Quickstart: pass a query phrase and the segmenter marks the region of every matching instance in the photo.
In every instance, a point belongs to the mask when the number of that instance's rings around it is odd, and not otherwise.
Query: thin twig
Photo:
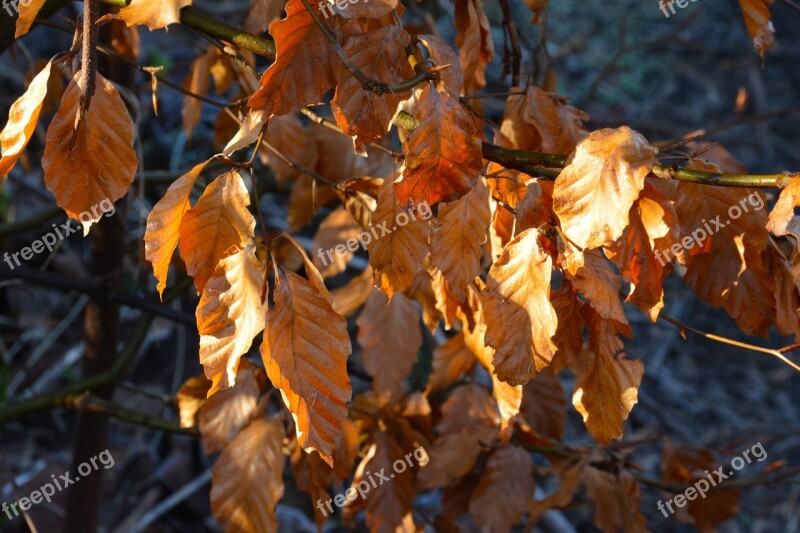
[[[684,324],[662,312],[659,317],[675,326],[685,338],[685,332],[689,331],[696,334],[717,342],[738,347],[749,350],[770,355],[777,358],[795,370],[800,372],[800,366],[790,360],[783,355],[783,349],[774,349],[766,348],[730,339],[702,331]]]

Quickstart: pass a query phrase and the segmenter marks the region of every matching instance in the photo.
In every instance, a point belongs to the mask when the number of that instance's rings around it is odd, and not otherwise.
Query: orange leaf
[[[331,106],[337,123],[344,133],[354,138],[356,152],[365,153],[365,145],[375,141],[385,136],[399,103],[408,96],[409,91],[379,95],[371,91],[364,90],[360,83],[341,62],[337,74],[339,81]],[[377,30],[351,35],[344,43],[344,48],[354,65],[360,69],[367,77],[391,85],[401,83],[413,77],[414,73],[406,57],[405,48],[410,41],[410,36],[398,26],[390,25]],[[358,5],[372,5],[360,1]]]
[[[356,322],[358,329],[358,342],[362,348],[362,358],[364,366],[373,378],[373,389],[379,392],[385,391],[400,392],[406,388],[404,382],[417,360],[419,351],[423,341],[419,325],[419,311],[412,301],[401,293],[394,294],[390,300],[377,289],[373,290]]]
[[[564,98],[546,92],[535,86],[529,86],[524,95],[512,95],[508,97],[500,131],[509,143],[497,142],[502,146],[531,151],[561,154],[571,154],[579,142],[586,138],[588,133],[582,122],[589,119],[587,114],[569,105]]]
[[[796,207],[800,207],[800,176],[794,175],[788,185],[781,190],[779,198],[769,215],[769,222],[766,228],[777,236],[782,236],[787,234],[789,224],[794,217],[794,211]]]
[[[538,241],[539,234],[536,229],[528,229],[517,236],[504,248],[500,257],[490,270],[486,288],[481,295],[487,329],[486,334],[486,344],[496,349],[493,364],[497,378],[512,385],[523,385],[550,364],[556,349],[551,339],[556,332],[557,320],[555,311],[549,300],[552,260],[544,251]]]
[[[410,471],[391,475],[395,461],[403,461],[404,449],[392,436],[383,431],[378,431],[375,436],[375,440],[357,469],[352,487],[356,487],[361,483],[369,483],[370,474],[380,472],[393,476],[390,483],[381,483],[371,490],[366,498],[366,523],[372,533],[384,532],[405,533],[413,533],[417,531],[414,524],[412,509],[415,491],[414,477]]]
[[[133,148],[134,126],[126,107],[114,85],[101,75],[97,74],[96,91],[79,131],[75,132],[76,116],[80,108],[81,90],[84,82],[81,70],[73,79],[65,92],[59,108],[47,131],[45,149],[42,161],[46,185],[56,198],[58,205],[64,209],[70,217],[81,221],[86,232],[91,224],[99,220],[103,213],[95,215],[98,206],[105,202],[115,202],[124,196],[133,181],[138,165],[138,159]],[[94,208],[88,221],[80,218]],[[73,150],[69,149],[74,136]]]
[[[368,266],[365,270],[357,276],[352,279],[345,285],[331,291],[332,299],[332,306],[335,312],[342,316],[348,317],[353,314],[364,304],[371,293],[373,287],[372,280],[372,267]]]
[[[176,401],[179,409],[180,423],[181,427],[190,428],[195,426],[197,422],[197,414],[199,409],[206,403],[208,392],[211,386],[211,382],[204,375],[200,374],[187,379],[176,394]]]
[[[545,439],[561,440],[567,420],[567,415],[565,395],[558,376],[548,370],[539,374],[536,379],[529,382],[522,388],[522,400],[520,411],[524,429],[535,432],[536,435]]]
[[[489,199],[490,193],[485,181],[481,177],[473,190],[457,201],[440,206],[431,237],[431,254],[436,265],[440,269],[456,295],[461,299],[466,298],[466,288],[481,271],[482,248],[487,239],[491,215]]]
[[[199,425],[205,448],[206,454],[210,455],[225,448],[254,417],[257,411],[260,390],[258,381],[253,368],[245,368],[239,371],[235,385],[210,397],[200,408],[198,413]]]
[[[640,510],[641,495],[638,481],[630,472],[623,470],[618,476],[593,467],[583,468],[583,478],[587,491],[587,495],[593,504],[594,514],[594,524],[606,533],[614,533],[621,531],[632,533],[644,533],[648,532],[645,519]]]
[[[471,350],[467,347],[463,332],[457,332],[455,336],[449,338],[446,342],[435,349],[432,358],[432,370],[427,383],[427,392],[430,393],[445,389],[473,367],[476,359]]]
[[[198,165],[171,184],[166,193],[154,206],[147,218],[145,237],[145,257],[152,264],[155,277],[158,281],[157,289],[161,297],[166,286],[170,263],[180,237],[180,225],[185,214],[190,208],[190,194],[197,179],[207,165],[212,160],[208,160]]]
[[[743,14],[745,25],[756,49],[763,58],[765,51],[773,46],[774,42],[774,27],[771,21],[770,7],[774,2],[774,0],[739,0],[739,4]]]
[[[30,140],[36,128],[38,120],[47,92],[52,63],[48,62],[41,72],[32,80],[24,94],[14,102],[9,110],[9,116],[7,124],[0,134],[0,149],[2,153],[0,160],[0,178],[10,173]],[[0,186],[6,180],[0,179]]]
[[[430,223],[425,220],[418,219],[401,226],[396,224],[402,211],[396,202],[394,189],[391,180],[387,179],[381,188],[376,209],[371,218],[371,235],[376,238],[368,243],[369,261],[374,270],[374,281],[376,286],[390,298],[395,292],[402,292],[410,286],[416,275],[422,268],[429,249]],[[387,235],[384,230],[391,231]]]
[[[29,32],[39,12],[45,4],[46,0],[27,0],[24,2],[20,0],[16,0],[16,3],[18,11],[18,17],[16,23],[15,39],[18,39]]]
[[[331,306],[331,298],[318,272],[303,252],[307,280],[292,272],[276,271],[273,308],[266,313],[266,329],[261,347],[261,353],[267,373],[274,386],[281,390],[284,401],[295,420],[298,442],[307,452],[316,451],[331,465],[335,440],[341,429],[341,420],[347,416],[347,403],[351,397],[351,388],[346,365],[351,349],[346,320],[334,312]],[[299,250],[303,249],[295,243]]]
[[[700,498],[686,499],[687,506],[683,507],[675,506],[677,519],[682,523],[693,524],[700,532],[709,533],[717,531],[716,526],[735,517],[738,511],[741,498],[741,490],[728,488],[727,490],[711,490]],[[701,479],[707,479],[707,474],[722,464],[710,451],[702,448],[692,448],[680,446],[667,441],[665,445],[661,463],[662,474],[661,479],[665,483],[689,488]]]
[[[439,36],[427,34],[417,35],[417,39],[422,42],[430,53],[430,58],[434,65],[444,69],[438,72],[448,91],[456,95],[460,94],[464,85],[464,75],[459,57],[455,50],[443,39]]]
[[[492,454],[485,470],[482,475],[478,486],[470,497],[469,510],[480,530],[495,533],[508,533],[513,525],[520,520],[522,513],[526,511],[535,489],[534,479],[532,474],[533,463],[528,453],[520,447],[510,445],[498,449]]]
[[[157,30],[180,21],[180,10],[184,7],[192,5],[192,0],[130,0],[127,6],[120,9],[116,17],[126,22],[128,26],[138,25],[140,24],[147,25],[150,30]]]
[[[627,225],[630,207],[637,198],[644,185],[644,179],[652,167],[657,150],[648,144],[644,137],[626,126],[615,129],[605,129],[593,132],[577,146],[574,157],[556,179],[553,198],[555,211],[559,218],[565,235],[580,248],[596,248],[607,242],[618,239]]]
[[[228,533],[250,531],[273,533],[279,531],[275,511],[284,491],[283,474],[285,459],[282,453],[282,443],[285,430],[277,416],[266,420],[254,420],[225,448],[212,469],[212,484],[210,497],[213,514]]]
[[[494,49],[490,24],[485,14],[482,0],[455,0],[455,7],[456,45],[459,49],[460,59],[463,66],[465,79],[464,94],[472,94],[483,88],[486,84],[485,71],[494,54]]]
[[[404,144],[406,159],[401,171],[402,179],[394,184],[398,203],[402,206],[425,202],[432,206],[440,201],[451,202],[463,196],[473,188],[478,180],[482,166],[481,144],[470,119],[456,98],[446,91],[439,91],[433,83],[427,83],[421,94],[416,112],[419,123],[411,132]]]
[[[321,223],[314,238],[312,249],[318,251],[313,260],[314,264],[320,271],[323,278],[335,276],[345,271],[349,262],[354,256],[360,244],[357,238],[363,231],[361,227],[346,209],[340,207],[330,213]]]
[[[213,382],[209,395],[233,385],[240,359],[250,348],[254,337],[263,330],[266,305],[261,299],[265,283],[266,265],[259,259],[256,246],[251,246],[222,259],[204,287],[196,311],[197,326],[200,337],[200,361],[204,367],[206,376]]]
[[[642,379],[644,368],[640,360],[629,360],[623,350],[623,344],[619,338],[613,324],[595,313],[591,313],[589,347],[581,356],[577,371],[577,379],[573,396],[573,405],[582,416],[588,431],[601,444],[610,444],[613,439],[621,439],[623,432],[623,424],[638,399],[638,388]]]
[[[269,31],[275,41],[277,52],[276,60],[265,72],[261,80],[261,88],[248,100],[251,108],[265,110],[268,115],[283,115],[299,109],[307,104],[318,103],[326,92],[336,86],[336,79],[334,74],[338,59],[331,46],[303,4],[301,0],[289,0],[286,6],[286,18],[270,24]]]
[[[193,276],[196,289],[202,293],[204,286],[215,270],[220,260],[235,246],[240,246],[247,243],[254,237],[255,220],[246,207],[250,204],[249,195],[242,177],[233,170],[219,176],[209,184],[195,206],[185,212],[179,226],[181,255],[186,264],[188,275]]]
[[[215,58],[215,48],[211,47],[204,54],[198,57],[192,62],[191,71],[184,83],[185,89],[194,94],[204,95],[208,93],[210,86],[210,80],[211,68]],[[187,139],[191,139],[194,128],[200,122],[202,113],[203,101],[188,95],[184,99],[184,104],[181,112],[183,123],[183,131]]]
[[[575,288],[589,300],[589,304],[603,317],[627,326],[628,322],[619,295],[622,281],[603,254],[601,250],[592,250],[582,253],[572,251],[568,249],[561,262],[566,269],[565,274]]]
[[[768,272],[763,253],[769,244],[769,234],[766,229],[768,218],[763,208],[765,200],[758,190],[723,187],[706,187],[681,181],[677,189],[676,211],[682,226],[681,243],[669,254],[682,256],[687,269],[683,280],[702,298],[715,306],[722,306],[734,318],[741,329],[749,334],[766,336],[770,327],[775,321],[775,281]],[[739,213],[738,219],[732,216],[736,208]]]

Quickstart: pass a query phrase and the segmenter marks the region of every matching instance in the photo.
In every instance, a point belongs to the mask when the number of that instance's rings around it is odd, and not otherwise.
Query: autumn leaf
[[[499,259],[490,269],[486,288],[481,295],[487,329],[485,343],[495,349],[493,364],[497,378],[512,385],[523,385],[549,365],[557,348],[551,340],[556,331],[557,319],[555,311],[549,300],[552,260],[544,251],[538,241],[539,235],[537,230],[529,229],[516,236],[504,249]]]
[[[484,444],[490,444],[499,434],[500,418],[496,403],[486,390],[478,385],[472,383],[459,386],[453,390],[448,398],[442,405],[441,410],[442,416],[436,428],[440,435],[460,435],[476,439]]]
[[[374,378],[373,389],[377,391],[391,391],[397,394],[405,389],[404,382],[418,358],[418,353],[423,341],[419,325],[419,311],[412,301],[401,293],[394,294],[390,300],[377,289],[373,290],[356,322],[358,329],[358,342],[362,349],[362,360],[366,369]]]
[[[244,30],[249,33],[258,34],[267,32],[271,23],[279,20],[283,13],[284,5],[283,1],[269,0],[255,0],[243,24]]]
[[[155,276],[158,282],[157,289],[161,297],[166,286],[168,272],[171,260],[180,238],[180,226],[185,214],[190,208],[190,194],[197,179],[211,160],[199,164],[171,184],[166,193],[153,207],[147,218],[146,230],[144,239],[146,259],[151,262]]]
[[[257,246],[252,245],[220,260],[216,269],[205,285],[196,310],[197,325],[200,336],[200,361],[204,367],[206,376],[214,383],[208,395],[234,385],[240,358],[250,349],[254,337],[263,330],[266,305],[262,300],[266,284],[266,265],[259,259]]]
[[[509,445],[498,449],[492,454],[478,486],[470,498],[469,510],[479,528],[483,531],[490,531],[494,533],[508,533],[513,525],[517,523],[527,508],[536,488],[532,474],[533,463],[528,453],[520,447]]]
[[[98,221],[103,214],[97,208],[104,202],[115,202],[124,196],[133,181],[139,162],[133,147],[134,127],[130,116],[117,90],[111,82],[101,75],[97,74],[95,94],[79,130],[75,132],[76,116],[80,107],[81,89],[85,82],[81,71],[75,75],[64,94],[61,104],[47,131],[45,149],[42,161],[46,186],[54,195],[59,206],[63,208],[70,217],[81,221],[86,232],[91,224]],[[74,136],[74,146],[70,147]]]
[[[262,109],[269,115],[283,115],[299,109],[307,104],[319,103],[323,95],[336,85],[335,70],[338,60],[330,44],[300,0],[289,0],[286,6],[286,18],[270,24],[269,31],[275,41],[277,52],[276,59],[265,72],[261,80],[261,87],[250,99],[248,103],[251,108]]]
[[[373,276],[371,267],[367,266],[365,270],[352,279],[345,285],[332,290],[331,292],[333,309],[339,315],[346,317],[353,315],[366,301],[372,291],[373,286],[372,282]]]
[[[490,192],[485,182],[481,177],[473,190],[455,202],[441,205],[431,233],[431,254],[436,265],[440,269],[456,295],[463,300],[466,296],[466,288],[481,271],[482,248],[487,239],[491,215],[489,198]]]
[[[204,95],[208,93],[210,87],[211,75],[211,68],[215,58],[215,49],[212,47],[192,62],[190,73],[184,82],[185,89],[193,94]],[[195,126],[200,122],[202,111],[203,102],[197,98],[187,95],[184,99],[184,104],[182,109],[183,129],[184,135],[190,140]]]
[[[427,450],[430,460],[428,464],[420,470],[419,477],[420,488],[427,489],[444,487],[455,480],[467,475],[472,469],[481,451],[481,444],[478,439],[463,435],[453,434],[443,436],[434,443],[433,447]]]
[[[578,145],[573,158],[556,179],[553,199],[555,211],[560,220],[562,229],[569,240],[582,249],[599,247],[607,242],[618,240],[628,223],[628,212],[644,186],[644,179],[652,167],[657,150],[648,144],[644,137],[624,125],[617,129],[605,129],[593,132]]]
[[[206,403],[208,392],[211,386],[211,382],[202,374],[191,377],[185,381],[179,390],[176,394],[176,400],[178,407],[181,427],[186,428],[194,427],[197,423],[197,414],[200,408]]]
[[[397,8],[399,4],[398,0],[370,0],[366,2],[351,2],[344,4],[346,7],[342,9],[335,0],[324,0],[328,3],[330,3],[332,8],[334,3],[337,4],[335,12],[346,18],[357,18],[378,19],[387,15]]]
[[[443,69],[438,72],[443,82],[446,89],[453,94],[460,95],[464,84],[464,75],[459,57],[455,50],[443,39],[439,36],[426,34],[416,36],[418,40],[425,45],[430,55],[431,60],[435,66]]]
[[[434,350],[432,360],[432,370],[429,377],[426,391],[430,393],[444,389],[470,370],[476,362],[476,358],[466,344],[463,332],[459,332]]]
[[[267,420],[254,420],[225,448],[212,469],[211,505],[213,514],[228,533],[245,531],[278,532],[276,507],[284,492],[283,474],[285,458],[282,452],[284,429],[278,417],[274,417]]]
[[[562,257],[561,265],[566,268],[565,274],[577,291],[584,295],[588,300],[589,304],[603,317],[627,326],[628,322],[619,296],[622,280],[600,250],[587,251],[583,253],[568,250]]]
[[[606,533],[615,533],[619,531],[634,533],[644,533],[648,531],[645,518],[639,509],[641,497],[638,480],[630,472],[623,470],[617,475],[593,467],[583,468],[583,480],[587,490],[587,495],[593,504],[594,514],[594,524]]]
[[[653,187],[646,186],[640,197],[631,208],[629,215],[629,224],[618,241],[606,246],[606,250],[611,252],[610,257],[614,262],[625,280],[631,283],[631,289],[626,301],[638,306],[655,323],[660,310],[664,307],[662,281],[669,272],[669,262],[662,255],[662,251],[668,249],[676,242],[679,230],[678,218],[668,197]]]
[[[247,244],[254,236],[255,220],[246,207],[250,204],[249,195],[242,178],[236,171],[232,170],[218,177],[208,185],[197,203],[184,214],[179,226],[181,255],[186,264],[188,274],[194,277],[194,285],[201,294],[203,289],[219,263],[230,251],[232,247]]]
[[[579,142],[585,139],[588,133],[583,124],[589,118],[587,114],[569,105],[564,98],[548,93],[533,85],[526,88],[524,94],[509,95],[500,130],[502,135],[497,145],[524,150],[560,154],[571,154]]]
[[[7,124],[0,134],[0,187],[6,182],[2,178],[11,172],[30,140],[36,128],[38,120],[47,92],[52,63],[48,62],[44,68],[34,78],[23,95],[13,103],[9,110],[9,116]]]
[[[331,306],[331,298],[317,270],[303,252],[307,280],[296,274],[277,269],[275,277],[274,307],[266,313],[266,327],[261,352],[267,373],[273,385],[281,391],[285,403],[295,420],[298,442],[307,452],[316,451],[331,465],[335,439],[340,432],[341,420],[347,416],[347,403],[351,397],[351,388],[346,365],[351,348],[345,319],[335,313]]]
[[[790,221],[794,218],[794,211],[796,207],[800,207],[800,176],[793,176],[789,182],[781,191],[778,200],[769,215],[769,221],[767,227],[769,231],[778,236],[783,236],[787,234]]]
[[[560,289],[551,293],[551,302],[556,312],[558,324],[553,341],[557,347],[557,351],[552,362],[551,369],[556,373],[565,368],[572,368],[580,354],[583,344],[583,331],[584,321],[581,314],[581,310],[584,304],[573,289],[570,283],[566,281]]]
[[[590,335],[589,340],[589,349],[584,351],[581,355],[577,371],[577,379],[573,396],[573,405],[582,416],[588,431],[599,443],[607,445],[614,439],[621,439],[623,432],[623,424],[638,399],[638,389],[642,379],[644,369],[641,360],[630,360],[623,351],[623,344],[612,324],[593,312],[589,322]]]
[[[531,432],[542,439],[550,439],[554,441],[561,441],[567,421],[567,411],[564,391],[557,375],[548,370],[540,373],[535,380],[528,382],[522,389],[522,399],[517,420],[523,431]]]
[[[151,30],[161,29],[180,21],[180,10],[184,7],[192,5],[192,0],[130,0],[126,6],[119,10],[116,17],[124,21],[128,26],[141,25],[145,25]]]
[[[494,54],[494,49],[490,24],[485,13],[482,0],[455,0],[455,9],[456,45],[459,50],[460,61],[464,71],[464,94],[472,94],[483,88],[486,84],[485,71]]]
[[[419,106],[416,111],[419,123],[411,132],[404,144],[406,158],[401,171],[401,180],[394,184],[398,202],[402,207],[426,202],[432,206],[440,201],[451,202],[463,196],[471,190],[478,181],[482,165],[481,144],[470,119],[454,96],[447,91],[441,91],[431,82],[426,84],[419,98]]]
[[[210,397],[200,408],[198,412],[199,427],[207,456],[225,448],[253,418],[257,411],[260,389],[254,370],[250,368],[244,368],[238,372],[235,385]]]
[[[745,25],[756,49],[763,58],[765,51],[773,46],[775,30],[771,20],[770,8],[775,0],[739,0],[739,4],[743,14]]]
[[[735,517],[739,508],[741,497],[741,490],[730,488],[726,490],[712,490],[698,498],[687,499],[685,507],[676,507],[676,517],[681,523],[692,524],[702,533],[711,533],[717,531],[716,526]],[[661,480],[668,485],[691,487],[700,479],[707,479],[707,472],[711,472],[721,463],[709,450],[701,448],[691,448],[677,445],[666,441],[661,462]]]
[[[371,218],[371,236],[376,237],[367,244],[370,263],[374,270],[375,285],[390,298],[396,292],[402,292],[411,285],[417,272],[421,270],[429,249],[430,223],[419,218],[404,225],[397,224],[399,216],[411,217],[411,214],[404,214],[396,202],[395,193],[391,180],[386,180],[380,190],[377,207]]]
[[[329,214],[321,223],[314,238],[312,249],[318,251],[313,260],[314,264],[320,271],[321,275],[325,278],[338,275],[346,270],[348,264],[355,254],[354,247],[357,251],[360,244],[357,239],[363,230],[346,209],[340,207]]]
[[[735,319],[740,328],[748,334],[766,336],[770,327],[775,321],[775,281],[768,272],[762,254],[769,244],[769,234],[766,229],[768,218],[762,207],[765,201],[760,192],[749,189],[703,186],[682,181],[678,186],[675,206],[681,225],[681,245],[668,252],[670,257],[681,256],[686,266],[685,282],[702,298],[715,306],[721,306]]]
[[[399,533],[412,533],[416,531],[413,519],[412,507],[415,493],[414,477],[409,471],[399,474],[395,474],[390,483],[381,483],[371,490],[365,500],[367,518],[366,523],[372,533],[394,532]],[[403,448],[388,432],[378,431],[373,442],[356,471],[352,486],[356,487],[361,483],[370,483],[369,474],[379,472],[389,473],[394,471],[393,465],[396,460],[403,460],[404,452]]]
[[[16,0],[16,4],[18,11],[18,17],[16,21],[15,39],[18,39],[29,32],[39,12],[44,6],[46,0],[27,0],[23,2],[22,0]]]
[[[408,96],[409,92],[380,94],[365,90],[344,64],[340,63],[337,72],[338,83],[331,105],[337,123],[344,133],[354,138],[355,150],[360,153],[365,153],[366,145],[385,136],[399,103]],[[354,34],[348,37],[343,46],[351,61],[368,78],[390,85],[395,85],[412,78],[414,73],[406,57],[405,48],[410,43],[410,36],[398,26],[390,25],[378,30]]]

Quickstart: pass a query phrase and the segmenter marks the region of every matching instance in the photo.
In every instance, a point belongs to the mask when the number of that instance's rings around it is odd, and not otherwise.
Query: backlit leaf
[[[213,513],[227,533],[249,531],[264,533],[273,533],[279,531],[275,512],[278,501],[282,498],[284,491],[283,474],[285,459],[281,449],[285,431],[278,417],[274,417],[267,420],[254,420],[225,448],[212,469],[211,505]]]
[[[331,465],[335,441],[341,430],[341,421],[348,413],[346,402],[351,399],[351,388],[346,366],[351,347],[345,319],[334,312],[331,306],[331,298],[317,270],[303,253],[307,280],[292,272],[277,271],[274,292],[274,307],[266,313],[266,327],[261,352],[267,373],[273,385],[281,391],[285,403],[295,420],[298,442],[308,452],[316,451]]]
[[[556,347],[551,339],[556,332],[557,320],[555,311],[549,300],[552,260],[544,251],[538,241],[539,234],[537,230],[531,229],[518,234],[504,249],[499,259],[490,269],[486,288],[481,295],[487,329],[485,342],[496,350],[493,362],[497,378],[512,385],[523,385],[551,363]]]
[[[38,120],[47,92],[52,63],[48,62],[41,72],[39,72],[29,85],[25,93],[13,103],[9,110],[9,117],[8,122],[0,134],[0,187],[4,182],[3,177],[10,173],[30,140],[36,128]]]
[[[286,6],[286,18],[272,23],[269,29],[277,47],[277,56],[274,62],[265,72],[261,80],[261,87],[249,100],[250,107],[263,110],[269,115],[283,115],[299,109],[307,104],[318,103],[326,92],[336,85],[334,71],[339,60],[326,38],[300,0],[289,0]]]
[[[481,144],[472,122],[455,97],[445,90],[440,92],[433,83],[427,83],[422,91],[416,117],[419,123],[411,132],[404,144],[406,159],[401,171],[402,179],[394,184],[398,203],[405,206],[426,202],[432,206],[440,201],[451,202],[463,196],[473,188],[478,180],[482,165]]]
[[[419,325],[419,312],[413,301],[401,293],[394,294],[390,300],[377,289],[373,290],[356,322],[358,329],[358,341],[362,348],[362,357],[365,368],[374,377],[373,390],[398,392],[404,390],[404,382],[417,360],[419,350],[423,341]]]
[[[184,215],[190,208],[190,194],[197,179],[211,159],[201,163],[172,183],[165,194],[154,206],[147,218],[145,237],[145,257],[152,264],[155,277],[158,281],[157,290],[161,296],[166,285],[170,263],[174,252],[178,245],[180,234],[180,226]]]
[[[134,178],[139,162],[133,146],[134,134],[134,125],[118,91],[110,81],[98,74],[96,81],[96,91],[82,124],[76,135],[72,151],[70,147],[75,132],[76,118],[80,105],[81,91],[84,81],[80,71],[69,85],[63,96],[60,106],[47,131],[47,140],[42,162],[46,186],[54,195],[59,206],[63,208],[70,217],[81,221],[86,232],[91,224],[98,221],[103,214],[97,210],[103,201],[114,203],[126,194]]]
[[[188,275],[193,276],[196,289],[202,293],[203,287],[214,272],[219,262],[233,247],[246,244],[254,237],[255,220],[246,207],[250,204],[249,195],[242,178],[236,171],[232,170],[218,177],[210,183],[196,204],[184,214],[179,226],[181,255],[186,264]]]
[[[618,239],[628,224],[628,212],[644,186],[644,179],[652,167],[657,150],[648,144],[644,137],[624,125],[617,129],[605,129],[593,132],[577,146],[574,156],[555,181],[554,197],[554,209],[561,222],[561,226],[568,239],[581,248],[597,248],[605,243]]]
[[[206,376],[214,383],[209,395],[233,385],[240,358],[250,349],[254,337],[263,330],[266,306],[261,299],[262,291],[265,286],[266,265],[259,259],[256,246],[250,246],[222,259],[204,287],[196,311],[197,325],[200,336],[200,362],[204,367]]]
[[[125,21],[128,26],[143,24],[147,26],[151,30],[156,30],[180,22],[180,10],[184,7],[188,6],[192,4],[192,0],[130,0],[126,7],[123,7],[116,16]]]

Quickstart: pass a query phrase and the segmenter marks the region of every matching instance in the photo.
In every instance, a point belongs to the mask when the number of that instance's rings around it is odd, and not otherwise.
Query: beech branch
[[[180,23],[212,37],[232,43],[240,48],[274,60],[276,55],[276,47],[272,40],[251,34],[215,18],[189,5],[180,11]],[[706,185],[754,188],[784,187],[794,174],[786,172],[762,175],[718,173],[688,169],[677,165],[655,165],[651,171],[653,175],[666,179],[673,179]],[[511,170],[516,170],[545,179],[554,179],[558,174],[557,169],[562,169],[566,162],[567,156],[562,154],[549,154],[504,148],[488,143],[483,143],[483,157]],[[411,80],[395,86],[388,86],[387,90],[403,91],[413,87],[428,78],[428,73],[421,72]],[[400,112],[395,119],[394,123],[406,129],[413,129],[416,124],[414,117],[406,112]],[[128,0],[101,0],[103,4],[121,7],[128,5]],[[308,4],[308,0],[304,0],[310,13],[322,22],[318,15]],[[66,0],[49,0],[55,4],[65,5]]]

